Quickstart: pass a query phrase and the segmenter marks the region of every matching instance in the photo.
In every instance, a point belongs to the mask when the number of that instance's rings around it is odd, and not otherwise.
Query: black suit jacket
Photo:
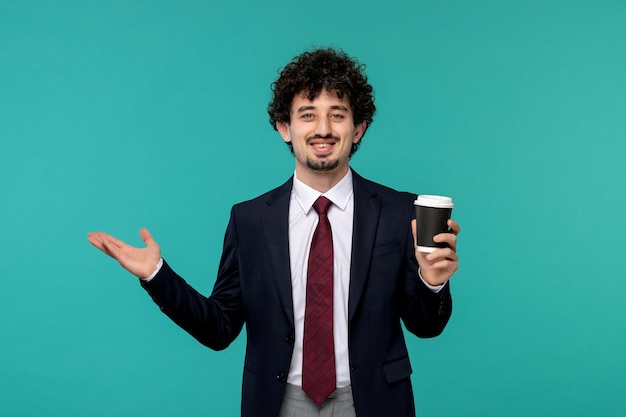
[[[247,341],[242,390],[242,417],[261,416],[278,417],[293,350],[294,330],[289,251],[288,214],[292,184],[291,180],[258,198],[233,206],[224,241],[224,247],[217,278],[212,294],[207,298],[196,292],[166,264],[151,281],[142,284],[165,314],[205,345],[216,350],[224,349],[236,338],[245,323],[247,334]],[[439,294],[432,293],[418,278],[410,221],[414,217],[413,194],[398,192],[367,180],[354,173],[354,224],[349,296],[349,351],[352,389],[357,417],[407,417],[415,415],[410,376],[412,371],[401,325],[401,319],[409,331],[420,337],[432,337],[440,334],[450,317],[452,305],[448,284]]]

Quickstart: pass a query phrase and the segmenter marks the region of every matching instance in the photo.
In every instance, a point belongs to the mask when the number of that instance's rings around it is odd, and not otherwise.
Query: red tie
[[[327,211],[332,202],[321,195],[312,206],[319,215],[319,221],[313,235],[309,256],[306,293],[306,304],[304,326],[302,384],[302,388],[316,404],[321,405],[336,388],[335,361],[333,333],[333,247],[331,227],[327,215]]]

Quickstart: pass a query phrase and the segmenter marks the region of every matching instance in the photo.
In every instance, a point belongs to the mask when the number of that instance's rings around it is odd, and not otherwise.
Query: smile
[[[309,143],[312,148],[315,154],[319,157],[324,157],[331,154],[333,152],[336,142],[332,141],[324,141],[314,140]]]

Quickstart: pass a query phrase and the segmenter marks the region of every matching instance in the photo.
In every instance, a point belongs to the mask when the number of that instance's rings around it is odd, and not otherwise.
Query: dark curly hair
[[[364,72],[365,66],[342,51],[331,48],[324,48],[305,52],[295,58],[281,70],[279,77],[271,86],[273,97],[268,106],[268,111],[270,124],[277,130],[276,124],[280,122],[290,123],[291,107],[294,97],[302,92],[306,92],[309,99],[313,100],[324,89],[335,93],[341,98],[347,94],[352,111],[355,125],[365,121],[368,127],[372,123],[375,110],[373,88],[368,82]],[[351,155],[357,150],[360,145],[360,141],[352,146]],[[293,153],[292,143],[287,144]]]

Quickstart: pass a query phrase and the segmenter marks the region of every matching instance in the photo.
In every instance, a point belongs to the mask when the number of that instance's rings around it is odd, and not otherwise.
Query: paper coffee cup
[[[417,250],[423,252],[432,252],[437,249],[446,247],[447,243],[437,243],[432,240],[436,234],[449,232],[447,222],[451,215],[452,209],[454,206],[450,197],[431,195],[419,195],[414,202],[416,209],[417,235]]]

